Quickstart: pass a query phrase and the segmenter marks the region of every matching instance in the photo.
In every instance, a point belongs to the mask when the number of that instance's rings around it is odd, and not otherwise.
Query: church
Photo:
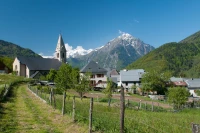
[[[65,47],[64,42],[62,38],[62,36],[60,33],[58,40],[57,46],[55,52],[55,57],[53,58],[32,57],[27,57],[19,56],[21,57],[16,57],[13,63],[13,71],[16,72],[16,75],[21,76],[23,76],[29,78],[33,78],[37,79],[41,76],[43,75],[44,76],[48,74],[51,68],[52,69],[58,70],[62,63],[66,63],[66,56],[67,52]]]

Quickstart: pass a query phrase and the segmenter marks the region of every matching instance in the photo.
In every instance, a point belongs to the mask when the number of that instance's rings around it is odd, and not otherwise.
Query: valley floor
[[[0,103],[0,132],[8,133],[13,132],[21,133],[30,132],[41,133],[45,132],[56,133],[77,133],[81,133],[88,132],[88,128],[83,125],[76,125],[78,124],[72,122],[71,118],[68,117],[70,116],[62,116],[60,112],[59,111],[52,108],[52,107],[45,103],[41,102],[41,100],[34,95],[28,90],[26,85],[23,85],[16,88],[12,89],[11,95],[8,98],[6,102]]]

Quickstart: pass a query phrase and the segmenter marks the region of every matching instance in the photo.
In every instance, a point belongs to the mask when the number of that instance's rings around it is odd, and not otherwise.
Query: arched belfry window
[[[59,53],[57,53],[57,58],[59,58]]]
[[[17,65],[15,65],[15,70],[17,70]]]

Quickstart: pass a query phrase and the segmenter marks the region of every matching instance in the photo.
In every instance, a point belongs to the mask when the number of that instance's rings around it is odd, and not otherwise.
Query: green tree
[[[79,81],[77,85],[76,83],[75,89],[76,91],[79,95],[82,101],[82,99],[83,95],[90,90],[90,75],[91,75],[88,71],[86,74],[80,75]]]
[[[200,90],[196,90],[195,92],[199,97],[200,95]]]
[[[72,76],[72,69],[73,69],[69,64],[65,64],[63,63],[59,69],[56,76],[55,80],[56,84],[56,87],[62,91],[63,93],[63,98],[62,111],[62,115],[64,115],[65,111],[65,106],[66,92],[67,90],[72,88],[72,81],[73,83]]]
[[[161,73],[161,74],[156,71],[152,71],[150,72],[146,72],[142,77],[142,90],[147,92],[150,91],[157,91],[157,94],[164,94],[166,90],[166,83],[170,80],[168,79],[172,76],[171,75],[169,72]]]
[[[44,81],[47,80],[46,76],[42,75],[39,77],[39,79]]]
[[[106,97],[107,99],[108,97],[108,106],[110,106],[112,96],[113,90],[113,83],[111,79],[107,78],[107,85],[103,92],[104,92],[104,93]]]
[[[168,89],[168,94],[167,92],[168,97],[168,101],[171,103],[173,103],[174,107],[175,108],[179,109],[181,106],[181,105],[185,104],[186,100],[187,101],[190,94],[188,90],[186,88],[180,87],[172,87]]]
[[[134,83],[131,87],[131,90],[133,94],[136,94],[136,91],[137,87]]]
[[[54,81],[56,77],[57,71],[54,69],[50,69],[50,71],[47,76],[46,76],[48,81],[50,81],[54,82]]]

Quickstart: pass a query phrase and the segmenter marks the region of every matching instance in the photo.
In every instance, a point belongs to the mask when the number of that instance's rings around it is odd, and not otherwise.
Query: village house
[[[91,82],[91,86],[95,88],[105,88],[107,84],[106,85],[107,81],[107,70],[99,66],[98,63],[94,62],[95,61],[91,61],[83,67],[80,71],[80,74],[84,74],[88,72],[92,73],[91,74],[90,80]]]
[[[62,63],[66,63],[66,49],[64,43],[64,42],[61,35],[59,35],[58,41],[55,53],[55,57],[51,59],[50,58],[34,57],[16,57],[13,63],[13,71],[15,71],[17,76],[23,76],[29,78],[38,78],[42,75],[47,75],[51,68],[52,69],[58,70]]]
[[[185,79],[185,81],[187,85],[187,87],[190,93],[193,97],[197,97],[197,94],[195,92],[196,90],[200,90],[200,79],[198,78],[194,78],[190,79]]]
[[[122,85],[127,91],[131,91],[131,87],[134,85],[138,88],[140,86],[141,82],[142,75],[146,72],[142,69],[135,69],[133,70],[121,70],[120,73],[120,86]]]
[[[170,80],[172,86],[177,87],[187,87],[187,85],[183,78],[181,78],[171,77]]]

